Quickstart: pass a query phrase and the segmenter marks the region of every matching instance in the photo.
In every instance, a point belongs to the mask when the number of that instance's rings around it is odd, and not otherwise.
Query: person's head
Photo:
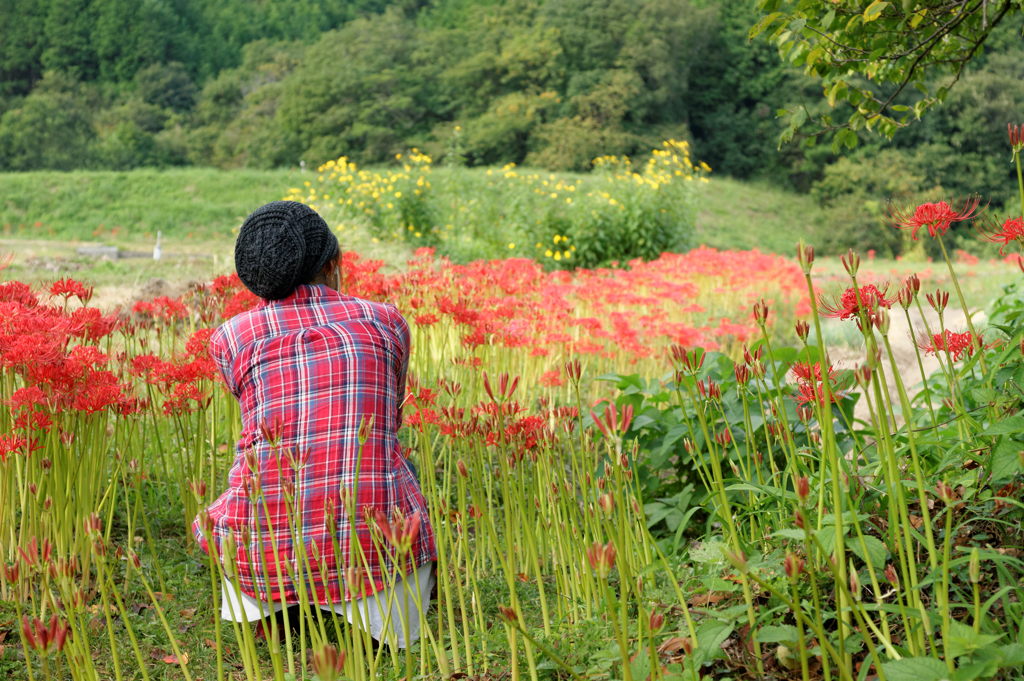
[[[276,201],[264,205],[249,215],[241,227],[235,246],[235,264],[240,280],[254,294],[269,301],[287,298],[299,284],[325,284],[335,289],[340,288],[340,249],[337,239],[325,222],[315,211],[302,203],[286,201]]]

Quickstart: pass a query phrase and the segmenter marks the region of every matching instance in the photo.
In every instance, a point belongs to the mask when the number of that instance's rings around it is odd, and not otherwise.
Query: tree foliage
[[[781,138],[788,141],[799,131],[810,128],[815,135],[833,132],[833,149],[857,146],[859,129],[876,130],[888,139],[915,118],[944,101],[951,87],[960,79],[971,60],[980,54],[987,40],[1002,23],[1020,15],[1022,0],[907,0],[892,2],[885,0],[759,0],[758,6],[764,14],[750,30],[750,38],[763,34],[778,48],[780,56],[820,81],[829,106],[846,101],[851,108],[840,117],[829,114],[814,115],[805,105],[788,110],[789,126]]]

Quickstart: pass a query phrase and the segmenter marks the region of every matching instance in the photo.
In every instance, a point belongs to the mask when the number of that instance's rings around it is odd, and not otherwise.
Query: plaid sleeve
[[[223,324],[211,336],[209,346],[209,352],[230,392],[237,398],[239,393],[237,384],[234,380],[228,338],[227,324]]]
[[[397,308],[389,304],[387,308],[390,316],[391,327],[398,347],[399,359],[397,366],[398,370],[398,402],[396,422],[400,426],[403,422],[402,417],[403,407],[406,396],[406,383],[410,352],[411,340],[409,325]]]

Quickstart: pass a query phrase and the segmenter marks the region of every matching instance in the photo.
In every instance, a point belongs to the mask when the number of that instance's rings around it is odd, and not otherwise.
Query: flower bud
[[[976,584],[981,581],[980,564],[980,555],[977,547],[973,547],[970,555],[969,568],[969,573],[970,581]]]
[[[598,503],[606,518],[611,518],[614,512],[615,502],[613,495],[610,493],[606,493],[599,496]]]
[[[875,326],[884,337],[888,335],[890,324],[890,318],[888,309],[880,306],[873,312],[873,322]]]
[[[798,244],[797,249],[797,259],[805,275],[809,275],[811,272],[814,260],[814,248],[806,245],[801,238]]]
[[[794,479],[794,490],[799,503],[802,507],[806,505],[810,494],[809,477],[807,476],[799,476]]]
[[[791,552],[788,552],[784,560],[784,570],[791,583],[795,583],[798,578],[802,573],[805,565],[805,561]]]
[[[649,630],[653,633],[660,631],[664,624],[664,617],[662,614],[655,612],[651,612],[649,620]]]
[[[858,573],[854,568],[852,560],[850,562],[849,578],[851,594],[856,601],[860,602],[862,599],[862,588]]]
[[[802,342],[806,343],[809,334],[810,326],[808,322],[804,320],[798,320],[795,324],[795,330],[798,337]]]
[[[842,255],[840,258],[844,267],[851,277],[855,277],[859,269],[860,259],[859,255],[855,254],[851,247],[846,254]]]
[[[894,588],[898,590],[900,585],[899,579],[896,572],[894,565],[890,564],[885,567],[884,573],[886,578]]]
[[[724,549],[722,552],[724,556],[730,564],[734,568],[741,574],[745,574],[749,573],[749,567],[745,555],[741,552],[732,552]]]

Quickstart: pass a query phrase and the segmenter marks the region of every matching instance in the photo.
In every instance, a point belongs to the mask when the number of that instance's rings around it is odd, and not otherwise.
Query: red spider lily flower
[[[314,652],[313,656],[312,665],[315,673],[321,681],[335,681],[344,677],[344,666],[346,658],[346,651],[339,652],[332,644],[323,644],[318,651]]]
[[[964,221],[976,217],[981,198],[975,195],[962,198],[954,201],[952,206],[944,200],[937,203],[926,203],[915,207],[912,214],[909,207],[900,204],[890,203],[886,214],[889,222],[895,227],[903,229],[912,228],[912,239],[916,240],[918,230],[922,227],[927,227],[931,238],[944,234],[952,223]]]
[[[661,613],[651,612],[649,619],[649,630],[653,633],[659,632],[664,625],[665,618]]]
[[[51,286],[49,292],[53,297],[64,297],[66,300],[72,296],[78,298],[83,304],[88,302],[91,298],[93,294],[93,287],[88,287],[81,283],[69,278],[59,280]]]
[[[715,436],[715,440],[720,446],[724,447],[731,443],[733,438],[729,429],[725,429],[722,433],[717,433]]]
[[[932,308],[935,309],[937,313],[942,314],[948,303],[950,293],[938,290],[933,294],[926,294],[926,298]]]
[[[851,247],[846,254],[842,255],[840,258],[843,265],[846,270],[851,277],[855,277],[858,271],[861,260],[859,255],[855,254]]]
[[[497,398],[492,389],[487,372],[483,372],[483,380],[485,391],[492,401],[502,403],[509,399],[515,391],[519,381],[520,376],[516,376],[510,381],[509,373],[501,373],[498,378],[499,381]]]
[[[695,375],[701,368],[705,358],[705,352],[701,349],[694,349],[688,352],[683,346],[676,344],[671,345],[671,353],[673,362],[682,366],[683,370],[691,375]]]
[[[18,453],[23,451],[27,443],[25,438],[11,433],[6,435],[0,435],[0,461],[6,464],[7,458],[10,454]]]
[[[763,328],[767,323],[769,313],[769,309],[767,303],[763,299],[754,304],[753,309],[753,316],[756,324]]]
[[[1014,154],[1019,154],[1024,148],[1024,126],[1013,125],[1008,123],[1008,132],[1013,155]]]
[[[799,476],[794,479],[794,490],[799,502],[801,506],[805,506],[809,497],[810,492],[809,479],[807,476]]]
[[[398,555],[403,555],[409,552],[412,544],[418,536],[422,520],[419,510],[410,517],[402,519],[397,518],[394,524],[388,521],[387,517],[379,508],[373,515],[374,521],[384,537],[395,548]]]
[[[742,386],[747,384],[750,379],[750,368],[746,365],[736,364],[734,367],[734,372],[737,383]]]
[[[51,616],[48,626],[38,619],[25,616],[21,624],[22,633],[27,646],[39,654],[45,655],[52,651],[59,652],[63,650],[69,628],[67,624],[62,622],[56,613]]]
[[[814,248],[805,244],[802,239],[798,242],[797,251],[797,259],[805,275],[810,274],[814,260]]]
[[[587,549],[587,554],[588,560],[591,566],[597,573],[600,579],[606,579],[612,568],[615,564],[616,556],[616,550],[612,542],[608,542],[606,546],[598,542],[594,544]]]
[[[801,558],[790,552],[785,556],[784,563],[784,569],[787,576],[791,581],[795,581],[803,572],[805,565],[805,561]]]
[[[798,337],[802,342],[806,343],[809,333],[810,327],[808,322],[804,320],[798,320],[795,324],[795,331]]]
[[[990,218],[985,217],[973,223],[980,238],[995,243],[1001,243],[1000,255],[1004,255],[1004,249],[1012,242],[1017,241],[1024,245],[1024,220],[1020,217],[1007,218],[1002,225]]]
[[[892,564],[888,564],[884,571],[886,578],[894,588],[899,589],[900,583],[895,569]]]
[[[581,379],[582,371],[582,363],[578,359],[565,363],[565,370],[568,378],[572,383],[574,385],[578,385]]]
[[[828,300],[823,296],[819,296],[819,305],[824,316],[844,320],[859,317],[862,309],[869,313],[880,307],[890,308],[896,298],[887,298],[888,285],[884,284],[881,290],[873,285],[865,285],[857,288],[849,287],[839,296]]]
[[[501,616],[508,624],[514,627],[518,626],[520,621],[515,609],[509,606],[499,605],[498,609]]]
[[[821,363],[817,362],[812,366],[805,363],[796,363],[791,370],[797,378],[797,392],[793,397],[798,404],[798,414],[802,408],[810,409],[810,404],[815,402],[820,406],[824,406],[824,390]],[[838,402],[844,391],[844,387],[838,384],[836,380],[836,370],[829,364],[828,373],[831,401]],[[810,420],[809,416],[805,420]]]
[[[897,297],[898,301],[904,310],[908,310],[913,302],[915,295],[910,285],[906,281],[900,288]]]
[[[926,336],[919,335],[917,344],[919,348],[929,354],[935,354],[940,351],[946,352],[952,361],[958,361],[965,355],[972,356],[978,344],[970,331],[956,333],[946,329],[943,334],[933,334],[931,338],[926,341]]]

